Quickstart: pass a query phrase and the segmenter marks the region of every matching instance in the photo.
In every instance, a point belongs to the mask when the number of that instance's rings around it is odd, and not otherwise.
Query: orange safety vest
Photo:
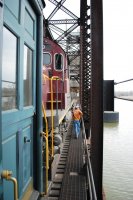
[[[80,120],[80,119],[83,114],[80,109],[75,109],[73,112],[73,119],[76,120]]]

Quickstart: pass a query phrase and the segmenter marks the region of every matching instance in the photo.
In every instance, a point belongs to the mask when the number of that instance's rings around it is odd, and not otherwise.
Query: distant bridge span
[[[126,82],[132,81],[133,79],[126,79],[128,80],[121,81],[116,83],[115,81],[114,85],[115,85]]]
[[[133,96],[128,96],[122,95],[124,96],[119,96],[115,95],[114,98],[125,100],[129,101],[133,101]],[[128,81],[133,81],[133,79],[129,79],[122,81],[121,81],[113,84],[116,85],[121,83],[130,82]]]

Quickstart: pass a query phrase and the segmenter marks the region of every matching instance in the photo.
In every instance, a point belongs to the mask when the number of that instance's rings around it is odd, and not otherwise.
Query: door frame
[[[2,42],[3,38],[2,40],[3,35],[2,30],[3,32],[3,2],[4,1],[0,0],[0,91],[1,91],[2,85],[1,86],[2,72]],[[1,104],[1,92],[0,93],[0,198],[1,200],[2,190],[2,182],[1,178],[2,164],[2,119]]]

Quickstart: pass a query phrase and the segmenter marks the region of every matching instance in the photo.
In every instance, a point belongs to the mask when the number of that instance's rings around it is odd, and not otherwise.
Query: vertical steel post
[[[90,120],[91,112],[90,114],[91,102],[90,94],[91,88],[91,57],[90,52],[91,48],[90,43],[90,35],[88,32],[90,28],[89,22],[90,16],[88,16],[88,11],[90,8],[87,4],[87,0],[82,1],[79,3],[81,4],[80,9],[80,53],[81,51],[80,60],[80,98],[80,102],[84,115],[83,115],[86,133],[87,138],[89,137],[90,131]]]
[[[103,157],[103,21],[102,4],[102,0],[91,0],[91,45],[92,65],[92,87],[91,96],[92,94],[91,101],[91,130],[92,134],[91,143],[92,148],[91,149],[91,160],[94,178],[94,179],[96,190],[98,200],[102,200],[102,177]]]
[[[38,31],[37,35],[40,37],[38,37],[37,52],[38,56],[37,61],[37,78],[36,85],[37,91],[36,95],[37,95],[36,109],[37,127],[36,131],[37,133],[37,175],[38,173],[37,182],[37,189],[41,194],[43,191],[43,171],[42,165],[43,167],[42,154],[42,137],[40,136],[42,129],[43,131],[42,124],[42,68],[43,64],[42,60],[43,38],[43,16],[39,15],[41,16],[38,16]]]

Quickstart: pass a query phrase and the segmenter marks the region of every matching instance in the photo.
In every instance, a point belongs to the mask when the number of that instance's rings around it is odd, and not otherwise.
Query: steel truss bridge
[[[87,137],[91,137],[91,160],[97,196],[98,200],[102,199],[102,172],[103,150],[103,30],[102,7],[102,0],[89,0],[91,1],[83,0],[85,1],[80,0],[80,17],[78,17],[66,7],[63,5],[66,0],[62,0],[58,1],[54,0],[49,0],[55,7],[48,17],[44,20],[45,28],[45,36],[49,37],[56,41],[66,52],[68,56],[69,60],[69,64],[70,78],[76,79],[79,84],[80,90],[80,101],[84,117],[85,128]],[[69,16],[69,19],[61,19],[55,20],[53,19],[58,10],[61,10]],[[63,30],[60,25],[65,24],[68,28],[65,30]],[[79,26],[79,33],[77,34],[73,31]]]

